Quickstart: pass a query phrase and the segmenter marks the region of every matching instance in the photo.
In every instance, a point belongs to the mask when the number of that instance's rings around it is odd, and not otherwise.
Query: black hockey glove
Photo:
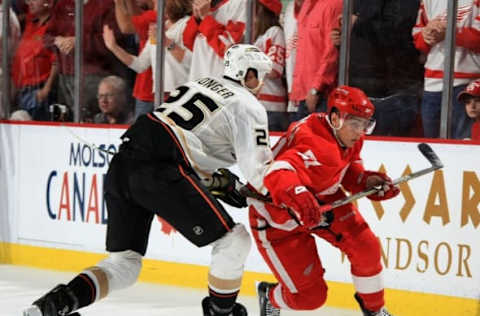
[[[224,202],[230,205],[239,208],[247,207],[246,198],[240,194],[239,189],[243,184],[239,181],[239,177],[227,169],[225,168],[220,168],[212,174],[212,185],[208,187],[208,189],[212,195]]]

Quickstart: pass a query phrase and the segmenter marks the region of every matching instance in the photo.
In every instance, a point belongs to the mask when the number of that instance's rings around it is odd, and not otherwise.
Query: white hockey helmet
[[[253,68],[257,73],[257,77],[261,85],[266,75],[271,72],[273,64],[270,58],[266,54],[259,50],[256,46],[248,44],[234,44],[226,52],[224,56],[224,76],[241,82],[245,87],[244,80],[248,70]]]

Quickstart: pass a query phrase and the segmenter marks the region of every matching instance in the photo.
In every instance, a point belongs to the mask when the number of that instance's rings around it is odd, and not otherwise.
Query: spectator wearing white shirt
[[[188,15],[191,5],[189,0],[182,1],[167,1],[166,10],[167,19],[165,25],[166,29],[165,46],[164,82],[164,90],[167,95],[172,91],[180,84],[188,81],[188,74],[191,61],[191,52],[183,48],[170,39],[172,33],[174,34],[185,27],[185,25],[190,17]],[[156,39],[156,24],[151,24],[149,30],[149,39],[138,56],[132,55],[117,44],[112,30],[108,26],[104,26],[104,40],[107,47],[118,58],[129,67],[138,73],[141,73],[151,67],[153,71],[153,81],[152,92],[155,92],[155,87],[156,77],[155,77],[157,40]],[[158,3],[154,2],[154,11]]]
[[[283,28],[285,36],[286,47],[285,58],[285,75],[289,97],[291,92],[293,80],[293,74],[294,70],[297,47],[298,36],[297,29],[297,17],[304,0],[295,0],[289,2],[285,9],[283,16]],[[290,123],[296,119],[296,113],[298,109],[298,103],[289,99],[287,109],[289,116]]]
[[[443,83],[445,54],[446,48],[445,36],[447,24],[447,0],[423,0],[418,11],[417,22],[412,31],[416,48],[428,56],[425,65],[425,76],[424,90],[421,110],[423,127],[425,137],[434,138],[439,137],[442,91],[444,90]],[[480,78],[480,6],[477,0],[458,0],[455,56],[454,61],[454,71],[451,128],[453,138],[462,139],[469,136],[472,121],[465,113],[464,106],[458,99],[459,93],[465,89],[469,81]]]
[[[288,99],[286,86],[284,78],[285,58],[285,52],[286,48],[284,32],[279,23],[279,16],[283,7],[279,0],[258,0],[256,7],[256,16],[254,32],[255,45],[271,59],[273,63],[273,69],[266,77],[262,87],[257,96],[260,101],[265,107],[267,111],[269,126],[269,131],[285,131],[288,127],[289,122],[287,112],[287,105]]]

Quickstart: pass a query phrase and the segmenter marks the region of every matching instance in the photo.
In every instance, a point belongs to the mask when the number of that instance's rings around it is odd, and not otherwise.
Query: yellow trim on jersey
[[[0,242],[0,264],[14,264],[59,271],[79,272],[105,258],[105,254],[90,253],[70,250],[48,248]],[[387,289],[386,294],[387,309],[395,315],[410,316],[426,315],[445,316],[458,316],[477,315],[480,310],[479,300],[416,292]],[[183,287],[206,289],[208,267],[196,265],[161,261],[148,259],[144,259],[143,266],[139,279],[143,281]],[[328,282],[329,291],[326,306],[357,310],[359,309],[353,298],[354,290],[352,283]],[[247,271],[244,276],[241,291],[242,295],[255,295],[255,281],[261,280],[270,281],[275,280],[271,274],[252,272]]]

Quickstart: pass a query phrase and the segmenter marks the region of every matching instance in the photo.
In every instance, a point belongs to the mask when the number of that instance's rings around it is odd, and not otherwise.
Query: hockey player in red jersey
[[[263,180],[273,203],[250,199],[250,224],[258,249],[279,282],[274,284],[261,281],[258,286],[261,316],[280,316],[280,309],[301,310],[312,310],[321,307],[325,302],[327,295],[327,285],[324,279],[324,270],[317,252],[314,236],[322,238],[345,253],[351,264],[351,273],[356,292],[355,296],[365,316],[391,316],[384,307],[384,289],[382,279],[381,251],[379,241],[355,206],[351,203],[331,210],[325,205],[346,196],[342,189],[355,193],[373,186],[380,186],[378,193],[368,196],[372,201],[385,200],[395,197],[400,191],[386,174],[364,169],[360,155],[365,135],[372,131],[375,123],[372,117],[375,108],[364,93],[356,88],[342,86],[335,89],[329,96],[327,113],[315,113],[291,126],[273,149],[275,160]]]

